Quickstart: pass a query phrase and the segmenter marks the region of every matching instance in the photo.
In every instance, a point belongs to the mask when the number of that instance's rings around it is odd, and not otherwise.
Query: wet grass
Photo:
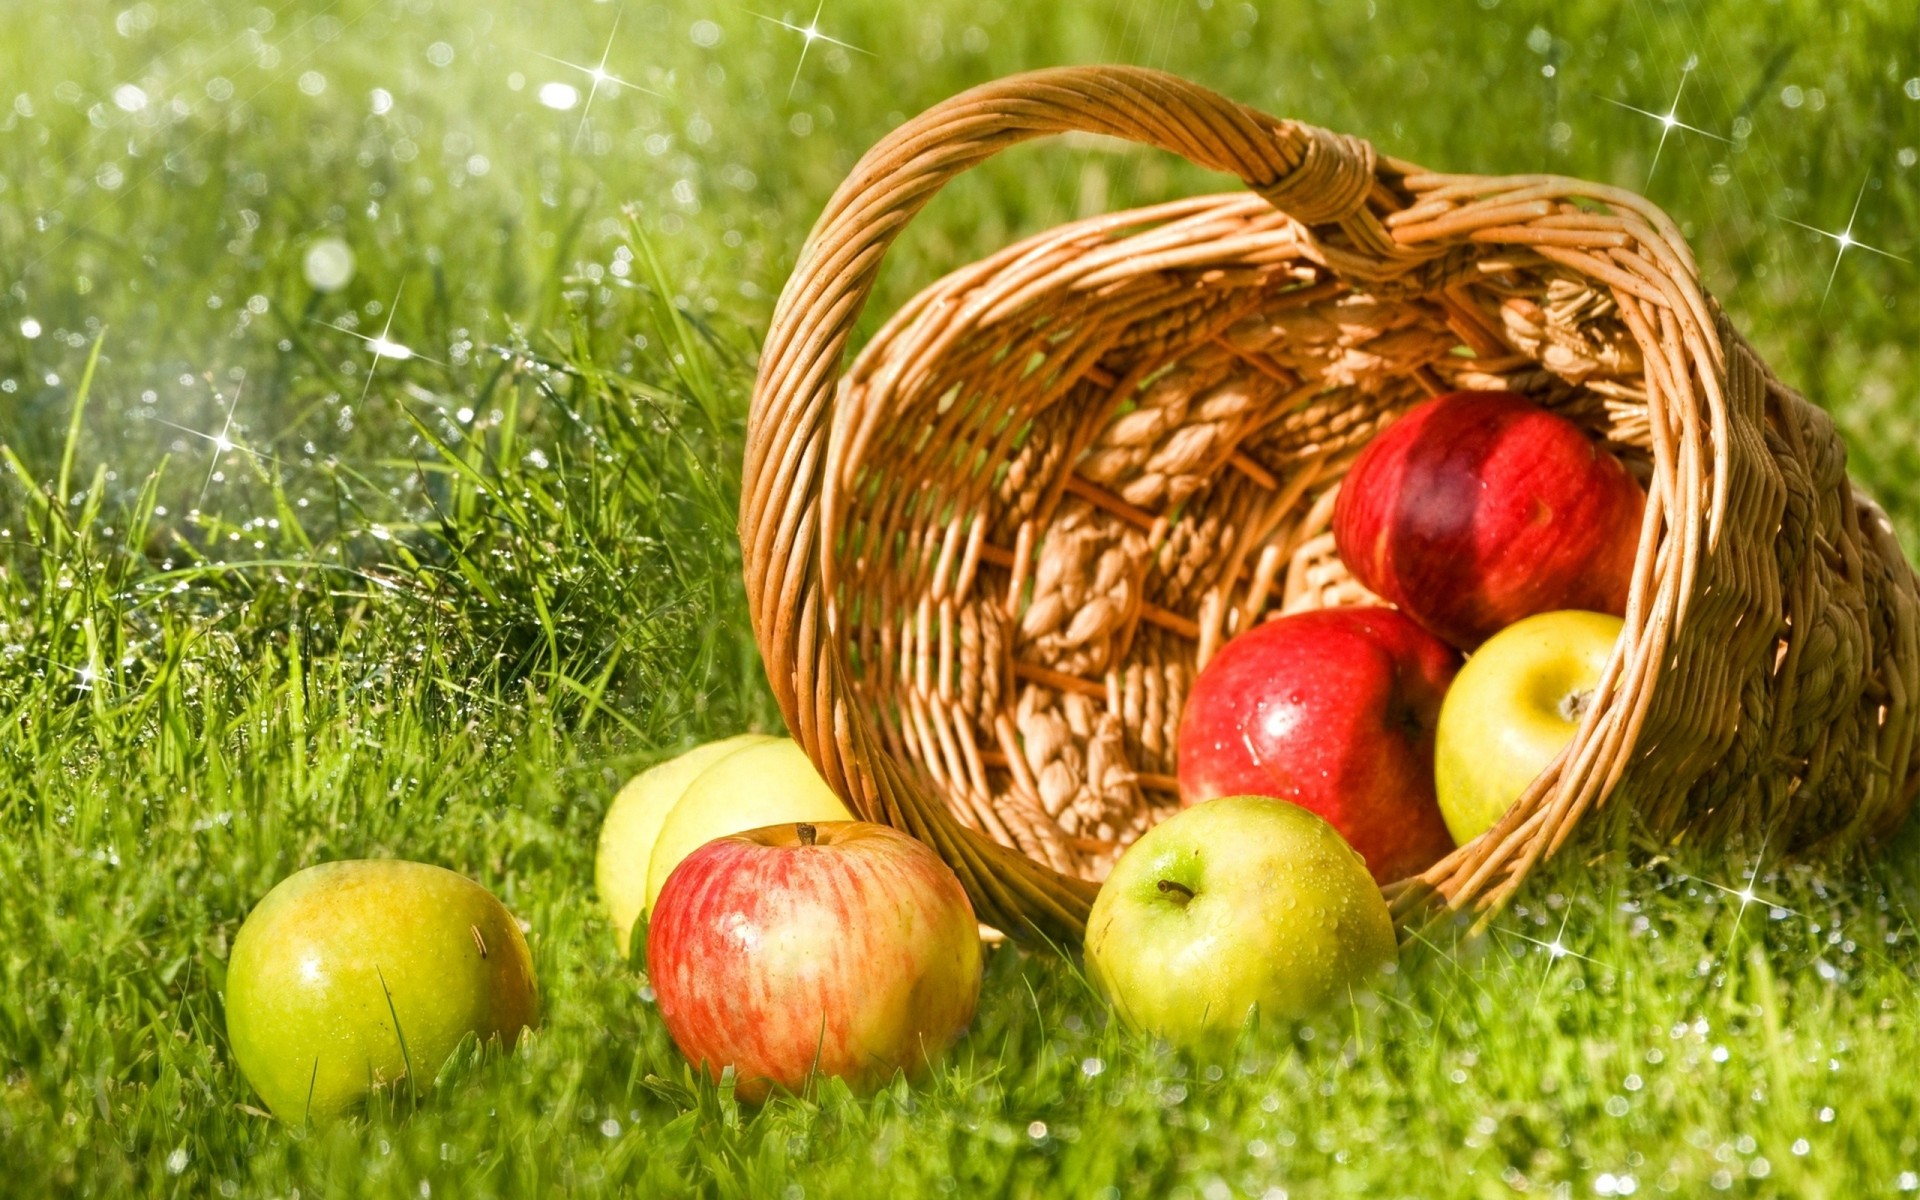
[[[1380,1000],[1332,1025],[1260,1031],[1224,1062],[1189,1060],[1119,1032],[1073,971],[1043,956],[997,951],[978,1024],[935,1079],[857,1100],[833,1085],[751,1112],[686,1073],[594,907],[591,844],[608,797],[629,772],[699,738],[778,725],[746,627],[733,526],[746,395],[757,338],[806,228],[857,153],[906,114],[980,79],[1047,62],[1122,60],[1168,67],[1273,111],[1361,133],[1436,168],[1568,172],[1644,189],[1684,223],[1712,288],[1779,372],[1828,405],[1852,445],[1854,470],[1917,545],[1914,267],[1795,227],[1821,227],[1908,258],[1920,214],[1920,21],[1906,4],[1701,4],[1085,3],[838,0],[820,18],[837,48],[733,6],[467,3],[96,4],[6,7],[0,58],[0,1152],[10,1195],[979,1195],[1871,1195],[1920,1186],[1910,1064],[1920,1060],[1911,835],[1861,875],[1749,874],[1744,857],[1654,862],[1596,842],[1565,856],[1485,940],[1415,944]],[[227,946],[252,902],[305,863],[398,854],[473,874],[530,924],[547,1025],[514,1056],[463,1055],[419,1108],[311,1131],[263,1120],[225,1050],[220,993]],[[876,300],[882,311],[940,272],[1059,219],[1221,184],[1155,154],[1077,143],[1020,149],[956,185],[901,242]],[[305,263],[324,238],[351,247],[353,277],[323,290]],[[540,55],[594,64],[618,75],[581,119],[589,79]],[[1672,134],[1608,100],[1666,113],[1685,79]],[[540,102],[550,82],[582,89],[570,111]]]

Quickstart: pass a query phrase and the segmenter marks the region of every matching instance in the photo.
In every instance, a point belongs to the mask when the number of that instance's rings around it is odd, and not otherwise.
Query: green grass
[[[1789,222],[1841,229],[1907,258],[1920,254],[1920,20],[1910,3],[1303,0],[1022,4],[1007,0],[834,0],[821,25],[871,55],[817,43],[796,76],[799,37],[733,4],[626,4],[607,69],[651,91],[601,90],[589,125],[534,98],[547,80],[587,81],[537,54],[597,63],[617,12],[609,3],[421,0],[0,4],[0,1087],[0,1158],[7,1194],[222,1196],[870,1195],[1381,1196],[1656,1193],[1857,1197],[1920,1186],[1912,1063],[1920,1059],[1913,837],[1857,876],[1770,871],[1743,905],[1749,859],[1654,860],[1590,841],[1544,872],[1488,939],[1415,945],[1380,1001],[1330,1026],[1260,1032],[1224,1063],[1185,1059],[1117,1031],[1073,970],[1043,955],[995,952],[977,1025],[933,1080],[856,1100],[834,1085],[751,1112],[691,1077],[667,1043],[639,975],[616,959],[591,890],[591,845],[609,795],[630,771],[705,736],[778,725],[747,630],[732,528],[753,348],[806,227],[857,154],[902,117],[971,83],[1031,65],[1112,59],[1168,67],[1269,110],[1369,135],[1393,152],[1449,170],[1569,172],[1645,190],[1683,222],[1712,288],[1780,373],[1829,406],[1852,445],[1854,470],[1920,546],[1915,266],[1856,250],[1828,278],[1836,245]],[[459,1059],[419,1110],[309,1131],[263,1120],[225,1050],[220,992],[227,947],[253,901],[305,863],[398,854],[470,872],[530,924],[548,1020],[517,1054]],[[1018,235],[1084,213],[1221,184],[1151,153],[1058,143],[1015,150],[941,196],[894,252],[868,323],[932,277]],[[316,293],[300,263],[319,236],[344,237],[359,263],[344,291]],[[1648,180],[1660,127],[1606,99],[1664,113],[1693,55],[1680,117],[1731,141],[1675,130]],[[386,325],[419,356],[367,370]]]

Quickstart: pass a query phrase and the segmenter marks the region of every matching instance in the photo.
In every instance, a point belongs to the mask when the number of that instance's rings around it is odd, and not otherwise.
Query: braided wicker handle
[[[916,213],[951,179],[1006,147],[1043,135],[1079,131],[1151,144],[1239,178],[1303,224],[1354,222],[1376,241],[1384,237],[1366,202],[1376,192],[1373,149],[1364,141],[1267,116],[1175,76],[1134,67],[1057,68],[1011,77],[966,92],[905,123],[863,157],[815,225],[775,309],[756,381],[746,450],[740,527],[751,616],[774,691],[789,726],[829,783],[864,818],[899,827],[935,847],[960,875],[982,920],[1014,933],[1077,940],[1096,887],[1050,870],[965,828],[889,755],[869,718],[850,699],[846,664],[836,639],[823,536],[833,509],[833,401],[845,352],[888,246]]]

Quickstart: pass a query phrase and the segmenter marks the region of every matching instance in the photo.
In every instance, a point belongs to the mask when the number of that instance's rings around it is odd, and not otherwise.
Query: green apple
[[[595,871],[596,888],[612,924],[621,957],[629,953],[632,928],[646,907],[648,873],[653,848],[667,815],[696,776],[723,757],[748,747],[778,740],[765,734],[744,734],[698,746],[636,775],[618,792],[605,818],[597,848]]]
[[[1457,844],[1464,844],[1491,828],[1571,740],[1585,713],[1624,624],[1620,618],[1602,613],[1567,610],[1532,615],[1503,629],[1479,647],[1457,675],[1444,700],[1437,725],[1435,781],[1440,810]]]
[[[1309,1017],[1365,987],[1397,956],[1390,913],[1363,860],[1324,819],[1292,803],[1266,797],[1236,796],[1207,801],[1178,812],[1146,833],[1124,853],[1097,895],[1087,924],[1086,959],[1093,980],[1129,1026],[1184,1046],[1205,1047],[1233,1038],[1253,1014],[1292,1020]]]
[[[696,776],[665,818],[655,842],[648,871],[646,907],[650,911],[668,877],[686,856],[713,839],[777,824],[854,820],[852,814],[819,774],[802,749],[790,737],[748,747],[721,758]]]
[[[374,1087],[404,1085],[413,1092],[425,1091],[466,1034],[512,1046],[522,1030],[538,1022],[538,998],[530,952],[515,919],[487,889],[461,875],[439,867],[396,859],[331,862],[299,871],[273,888],[250,913],[231,946],[224,997],[229,1045],[240,1070],[277,1117],[292,1122],[328,1120],[359,1104]]]

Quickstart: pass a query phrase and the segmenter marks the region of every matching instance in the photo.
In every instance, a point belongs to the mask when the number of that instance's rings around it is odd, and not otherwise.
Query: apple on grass
[[[789,737],[749,746],[718,759],[695,777],[662,822],[649,860],[646,905],[650,913],[668,877],[684,858],[713,839],[771,825],[798,822],[840,822],[854,817],[822,778],[802,749]]]
[[[961,1034],[975,1012],[982,974],[982,953],[972,906],[956,876],[928,846],[887,827],[861,822],[802,822],[759,829],[707,843],[678,864],[655,901],[647,943],[648,971],[667,1030],[684,1055],[715,1079],[732,1066],[740,1099],[761,1101],[776,1087],[797,1093],[814,1074],[843,1078],[860,1090],[882,1084],[898,1070],[916,1071],[945,1051]]]
[[[653,848],[667,815],[684,794],[693,779],[720,759],[743,749],[778,740],[764,734],[745,734],[700,745],[638,774],[622,787],[606,814],[596,851],[595,885],[612,925],[620,955],[624,958],[630,953],[631,932],[646,906],[647,881]]]
[[[1623,614],[1634,569],[1645,502],[1644,492],[1626,468],[1571,422],[1512,392],[1458,392],[1432,399],[1411,409],[1367,445],[1343,480],[1332,524],[1339,557],[1358,581],[1447,642],[1469,651],[1499,630],[1535,613],[1574,609]]]
[[[1504,629],[1481,646],[1460,671],[1442,709],[1437,738],[1435,772],[1440,807],[1453,837],[1462,845],[1491,828],[1572,739],[1591,702],[1625,623],[1620,618],[1595,612],[1565,611],[1536,615]]]
[[[277,1118],[293,1122],[331,1119],[361,1102],[376,1087],[403,1087],[413,1094],[427,1090],[454,1049],[469,1034],[512,1047],[522,1030],[538,1022],[538,999],[530,952],[515,919],[489,891],[466,877],[439,867],[397,859],[330,862],[297,872],[273,888],[250,913],[235,939],[228,963],[224,1001],[229,1044],[239,1068]]]
[[[1190,1047],[1216,1047],[1236,1036],[1250,1017],[1293,1019],[1312,1017],[1369,985],[1396,956],[1395,935],[1387,906],[1360,859],[1327,822],[1294,804],[1257,795],[1220,798],[1182,810],[1144,834],[1122,855],[1096,897],[1088,922],[1086,961],[1093,979],[1129,1027]]]
[[[1444,696],[1460,661],[1457,653],[1393,609],[1366,607],[1296,613],[1262,623],[1226,643],[1195,680],[1185,706],[1177,737],[1177,770],[1182,802],[1191,804],[1229,795],[1264,795],[1294,802],[1322,816],[1362,855],[1378,883],[1418,874],[1454,848],[1435,800],[1432,765],[1434,731]]]

